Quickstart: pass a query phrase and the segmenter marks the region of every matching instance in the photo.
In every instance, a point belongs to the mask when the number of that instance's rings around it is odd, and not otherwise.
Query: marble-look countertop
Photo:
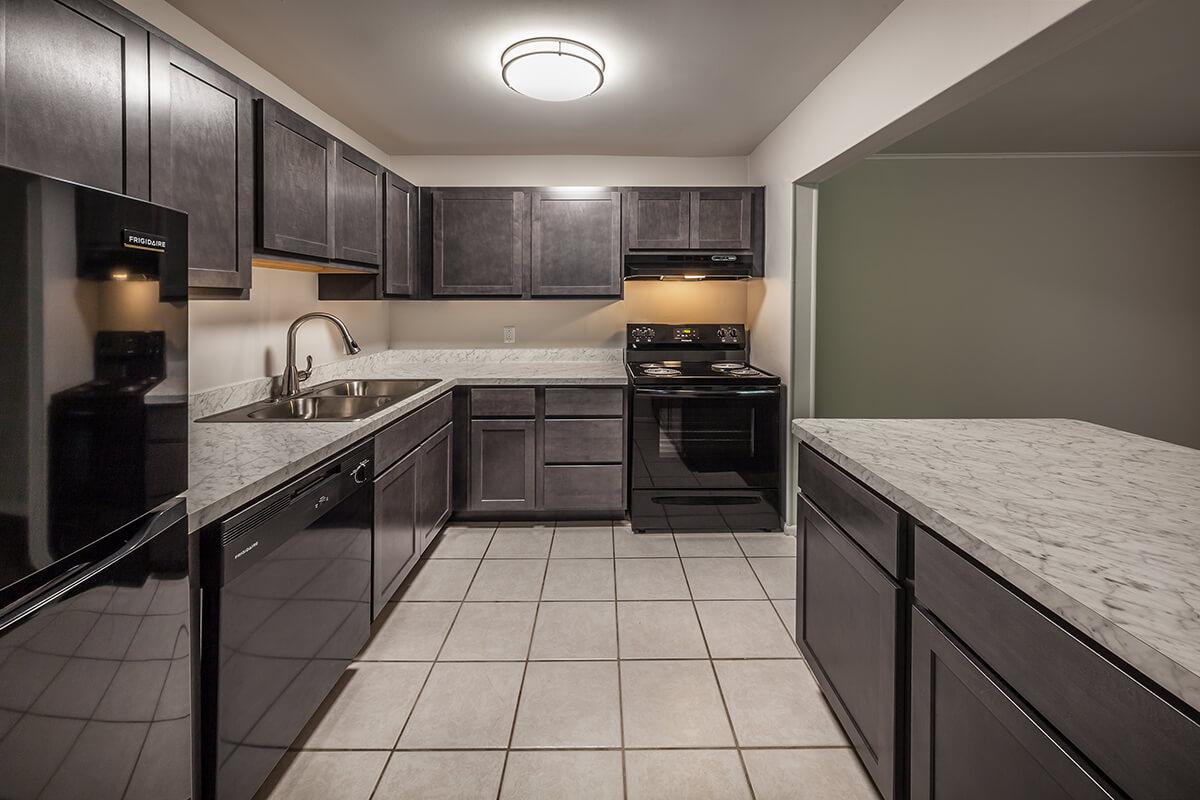
[[[1200,712],[1200,451],[1075,420],[888,420],[800,419],[793,421],[791,432],[930,528],[1008,580],[1094,640]]]
[[[430,351],[389,351],[318,367],[306,386],[344,378],[440,378],[441,382],[366,419],[335,422],[191,423],[189,427],[189,528],[195,531],[368,436],[420,406],[459,385],[624,385],[628,380],[623,362],[605,350]],[[272,381],[265,379],[198,393],[191,398],[190,415],[192,420],[268,398]]]

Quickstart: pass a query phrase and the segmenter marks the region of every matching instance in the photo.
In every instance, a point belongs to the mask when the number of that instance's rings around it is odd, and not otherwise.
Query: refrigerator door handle
[[[42,609],[59,601],[149,540],[186,517],[186,501],[177,498],[148,513],[134,523],[137,529],[119,548],[98,561],[90,562],[85,561],[73,567],[49,585],[18,599],[0,611],[0,635]]]

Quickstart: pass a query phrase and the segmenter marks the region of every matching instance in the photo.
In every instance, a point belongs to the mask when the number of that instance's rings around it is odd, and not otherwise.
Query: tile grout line
[[[805,660],[802,652],[799,647],[796,637],[791,633],[786,620],[784,620],[775,601],[776,599],[771,597],[765,585],[755,569],[740,540],[734,534],[734,539],[747,561],[752,573],[762,589],[767,598],[767,600],[776,616],[783,625],[784,629],[801,660]],[[796,558],[794,555],[792,558],[794,565],[796,562]],[[794,598],[792,601],[798,603],[798,598]],[[786,598],[780,598],[781,601],[786,601]],[[786,555],[781,558],[787,558]]]
[[[408,725],[434,670],[439,662],[439,657],[465,603],[465,598],[483,562],[482,556],[478,561],[474,572],[463,593],[463,597],[459,602],[453,618],[444,635],[427,673],[417,693],[393,744],[388,756],[385,760],[384,765],[368,797],[373,799],[394,756],[398,750],[401,738]],[[493,528],[492,533],[484,550],[485,555],[497,528]]]
[[[722,705],[734,744],[734,749],[737,754],[738,760],[742,768],[742,775],[749,791],[751,800],[756,800],[756,796],[742,752],[741,744],[729,710],[727,699],[718,674],[715,665],[702,620],[700,619],[695,597],[681,556],[681,570],[683,571],[695,617],[703,639],[706,651],[709,655],[708,662]],[[746,558],[747,564],[753,573],[753,567]],[[741,550],[740,541],[737,547]]]
[[[626,761],[626,748],[625,727],[623,703],[623,683],[621,661],[619,602],[617,590],[615,525],[610,525],[610,541],[612,548],[612,568],[614,581],[613,604],[616,646],[616,667],[618,683],[618,703],[620,742],[620,757],[622,796],[624,800],[628,800],[628,781]]]
[[[520,709],[529,663],[529,658],[540,612],[541,598],[544,592],[546,576],[549,564],[549,556],[553,546],[554,535],[557,529],[557,522],[551,530],[551,539],[550,546],[547,550],[542,579],[535,608],[535,613],[532,627],[530,631],[530,639],[527,644],[525,658],[523,662],[521,680],[519,685],[517,698],[513,711],[513,716],[499,781],[497,788],[497,800],[501,797],[509,759],[511,753],[516,724]]]

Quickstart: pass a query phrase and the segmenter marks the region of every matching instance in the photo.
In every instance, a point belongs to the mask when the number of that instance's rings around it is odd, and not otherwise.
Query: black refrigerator
[[[187,215],[121,195],[0,167],[0,798],[129,798],[182,799],[192,795],[192,643],[185,492],[187,481]]]

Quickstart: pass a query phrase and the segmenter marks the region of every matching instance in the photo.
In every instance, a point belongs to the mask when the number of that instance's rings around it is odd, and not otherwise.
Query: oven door
[[[703,387],[647,388],[634,389],[631,433],[632,489],[779,489],[782,446],[781,440],[782,394],[780,387]]]

